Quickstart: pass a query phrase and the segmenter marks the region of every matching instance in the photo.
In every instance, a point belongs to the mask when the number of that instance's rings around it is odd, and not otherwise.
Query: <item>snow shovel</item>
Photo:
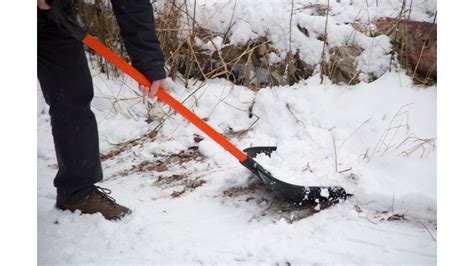
[[[323,202],[333,205],[343,200],[352,195],[345,192],[344,188],[337,186],[322,187],[316,186],[303,186],[287,183],[273,177],[271,173],[254,160],[257,154],[264,153],[269,156],[277,147],[250,147],[242,151],[195,114],[166,92],[163,88],[159,88],[156,94],[158,99],[170,105],[175,111],[183,116],[232,155],[244,166],[259,178],[267,185],[278,195],[282,198],[296,204],[316,204]],[[92,36],[88,34],[71,18],[65,14],[61,5],[61,1],[52,1],[51,8],[48,15],[54,21],[63,29],[69,32],[72,36],[85,44],[114,65],[130,76],[140,84],[150,87],[151,83],[144,75],[121,58]]]

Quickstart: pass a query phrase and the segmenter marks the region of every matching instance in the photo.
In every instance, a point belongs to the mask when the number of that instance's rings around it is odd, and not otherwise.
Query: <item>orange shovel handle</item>
[[[169,105],[176,111],[201,130],[241,162],[243,162],[247,159],[247,155],[239,149],[195,114],[166,92],[163,88],[159,88],[156,95],[159,99],[165,102]],[[134,79],[140,84],[150,87],[152,83],[149,79],[136,69],[121,58],[95,38],[89,34],[86,34],[85,38],[81,41],[84,43],[95,51],[100,55]]]

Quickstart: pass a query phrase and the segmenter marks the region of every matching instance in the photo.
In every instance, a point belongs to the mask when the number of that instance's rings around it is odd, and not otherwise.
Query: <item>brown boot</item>
[[[74,203],[70,204],[64,204],[56,203],[56,207],[63,210],[68,210],[72,211],[79,210],[83,213],[91,214],[96,213],[100,213],[108,220],[117,220],[133,212],[129,209],[116,203],[112,197],[108,196],[111,192],[109,189],[103,188],[96,186],[96,190],[94,190],[91,194],[80,200]]]

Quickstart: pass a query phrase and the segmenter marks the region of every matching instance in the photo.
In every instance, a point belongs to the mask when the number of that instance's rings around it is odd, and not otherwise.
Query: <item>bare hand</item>
[[[149,97],[150,98],[154,98],[156,95],[156,93],[160,87],[162,88],[164,87],[165,79],[160,80],[154,81],[153,80],[151,87],[147,87],[143,85],[139,85],[139,90]]]
[[[46,0],[37,0],[37,4],[38,8],[44,10],[48,10],[50,9],[50,5],[46,3]]]

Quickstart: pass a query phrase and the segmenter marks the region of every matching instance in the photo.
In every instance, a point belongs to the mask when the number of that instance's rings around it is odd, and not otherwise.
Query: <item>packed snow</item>
[[[426,88],[413,85],[410,77],[396,67],[390,72],[382,67],[389,64],[385,49],[392,49],[385,36],[378,36],[381,49],[373,55],[381,77],[370,83],[362,82],[353,86],[337,85],[326,79],[321,85],[318,74],[291,86],[272,87],[254,91],[221,79],[194,82],[187,88],[180,82],[167,79],[167,90],[241,149],[254,146],[278,146],[271,157],[260,155],[257,159],[277,177],[290,183],[314,185],[340,185],[355,196],[330,208],[318,211],[311,207],[303,209],[282,202],[258,183],[257,179],[233,157],[165,104],[148,100],[136,93],[136,83],[125,77],[109,79],[92,66],[96,98],[91,105],[99,125],[101,153],[106,154],[127,142],[132,142],[119,153],[103,160],[104,180],[98,185],[111,189],[116,200],[132,209],[133,214],[118,222],[107,221],[99,214],[85,215],[54,209],[55,189],[52,183],[57,167],[47,107],[38,88],[38,261],[40,265],[63,264],[150,264],[169,263],[212,264],[303,264],[307,263],[398,264],[436,264],[437,213],[436,150],[436,86]],[[283,50],[287,49],[291,1],[236,1],[237,7],[232,16],[234,1],[199,0],[197,14],[200,21],[215,30],[221,29],[233,19],[238,22],[233,28],[232,41],[239,42],[267,33]],[[335,38],[346,35],[345,22],[387,16],[395,16],[401,1],[371,1],[343,1],[331,1],[330,30]],[[294,30],[293,48],[306,53],[309,59],[317,62],[322,50],[319,44]],[[436,1],[414,1],[411,18],[429,21],[436,10]],[[318,17],[309,23],[309,11],[300,8],[315,1],[296,1],[295,22],[313,25],[315,34],[321,30]],[[371,44],[361,35],[355,39]],[[154,129],[157,138],[148,137]]]

